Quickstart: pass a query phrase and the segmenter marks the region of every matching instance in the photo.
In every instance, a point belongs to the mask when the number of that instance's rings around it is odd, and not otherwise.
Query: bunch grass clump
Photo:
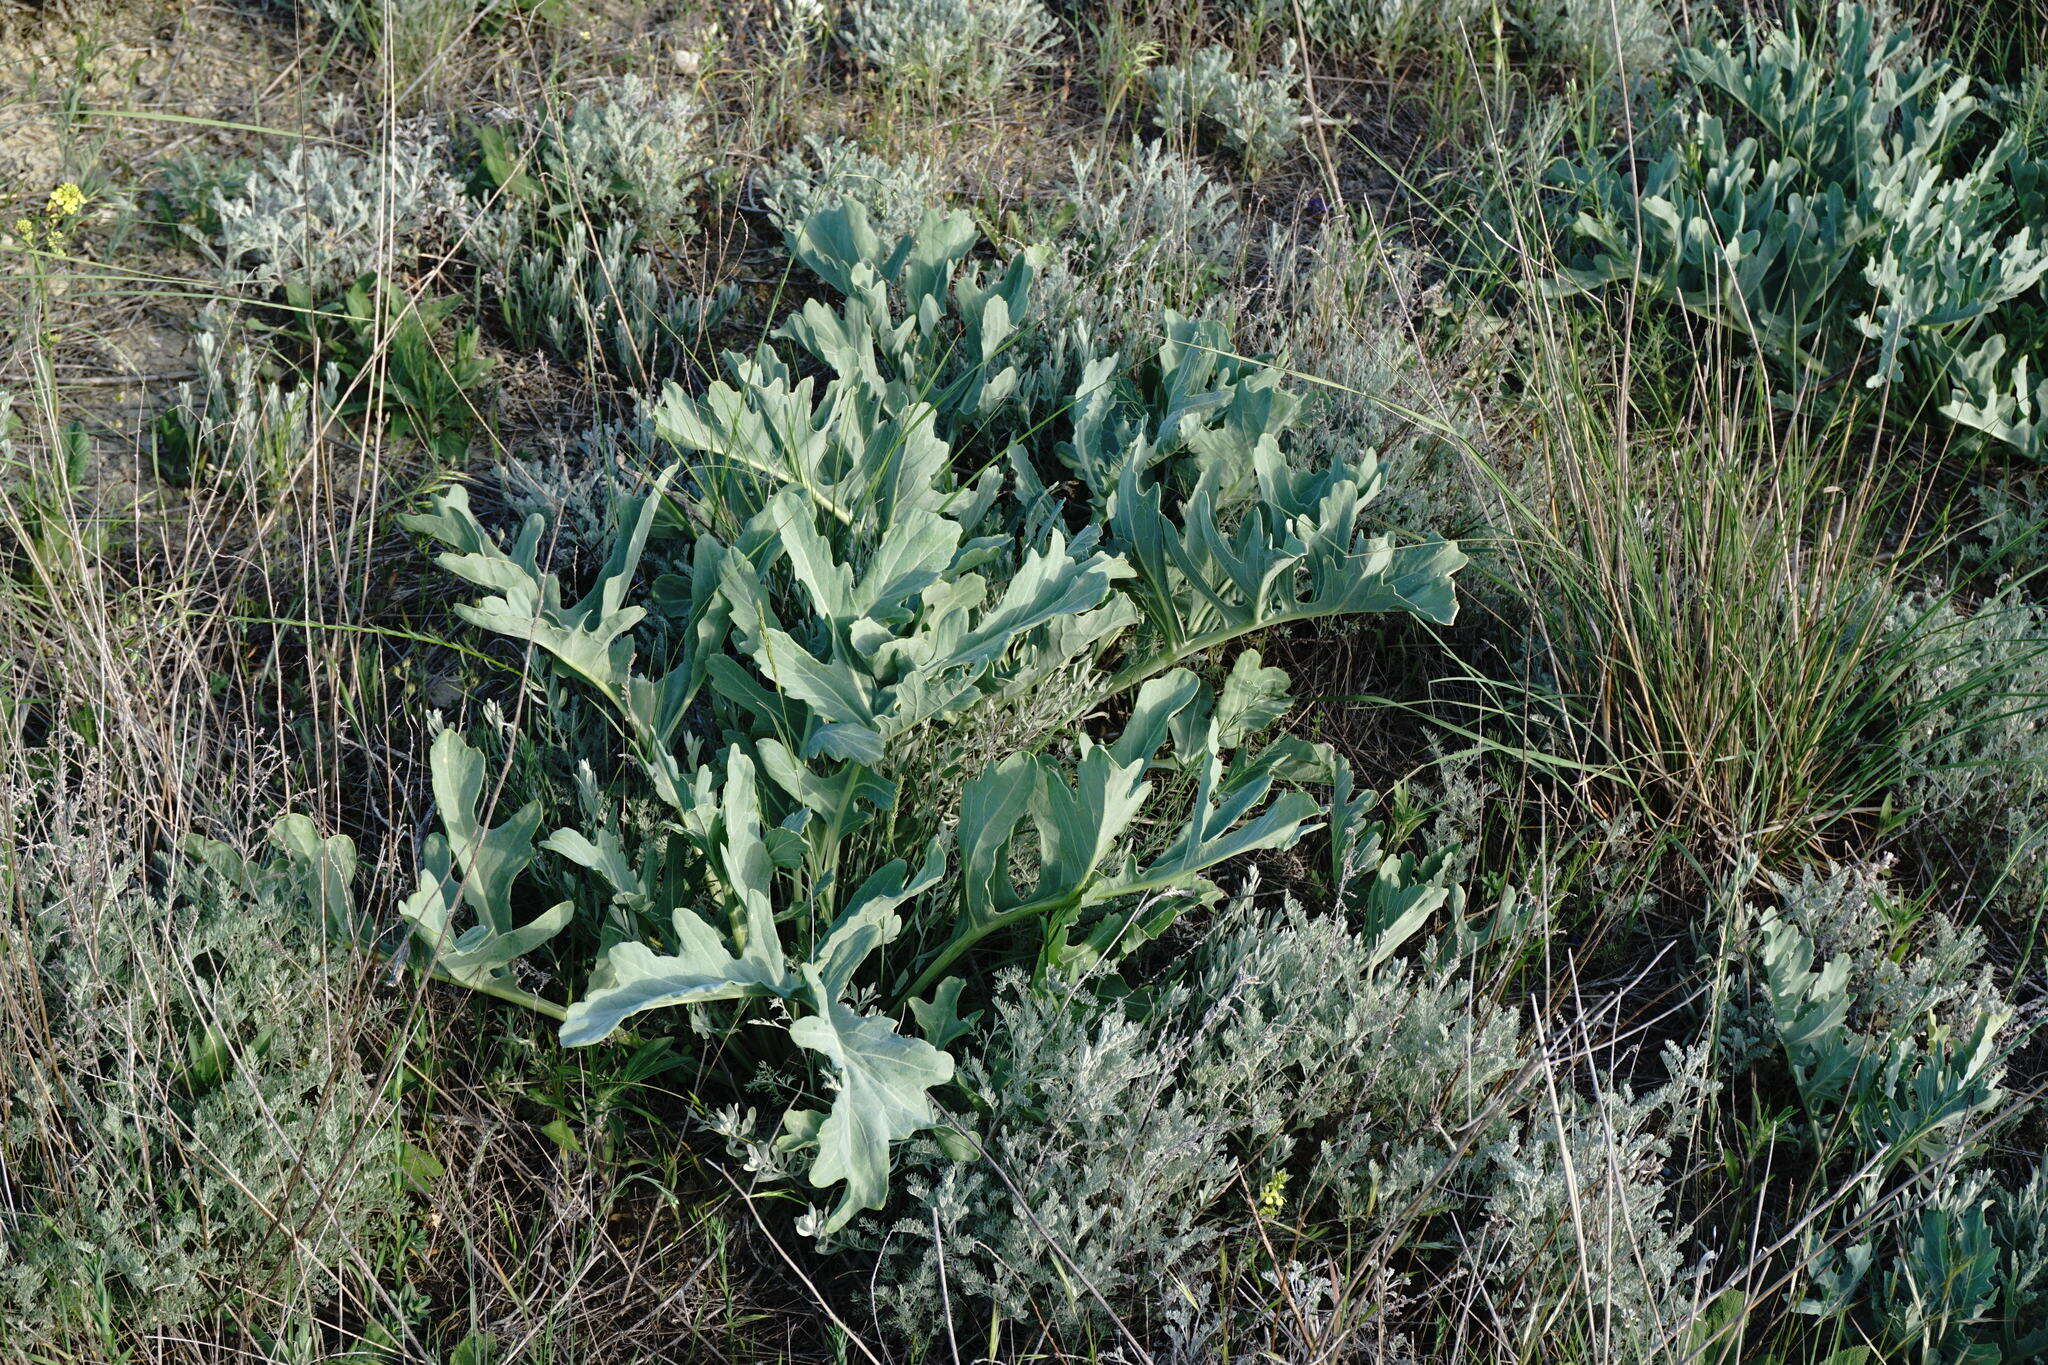
[[[1547,746],[1590,764],[1583,797],[1645,814],[1674,836],[1724,857],[1747,851],[1764,860],[1822,853],[1830,836],[1886,816],[1942,697],[1907,688],[1936,623],[1927,610],[1895,616],[1897,602],[1926,561],[1892,539],[1892,528],[1916,506],[1911,479],[1889,465],[1852,472],[1835,439],[1716,415],[1718,436],[1685,429],[1704,409],[1688,406],[1676,432],[1617,426],[1632,414],[1602,415],[1590,393],[1556,415],[1541,463],[1525,473],[1525,493],[1496,473],[1493,481],[1512,519],[1524,590],[1540,600],[1523,675],[1541,702],[1516,704]],[[1737,408],[1765,411],[1766,397],[1754,389],[1725,395]],[[1956,680],[1958,693],[1985,685],[1974,678]]]

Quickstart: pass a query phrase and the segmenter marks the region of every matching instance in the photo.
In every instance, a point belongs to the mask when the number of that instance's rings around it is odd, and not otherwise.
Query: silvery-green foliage
[[[1932,1014],[1897,1021],[1883,1011],[1885,991],[1911,1000],[1940,987],[1953,988],[1954,961],[1973,968],[1982,950],[1981,937],[1950,942],[1949,962],[1936,962],[1922,979],[1902,978],[1895,964],[1860,981],[1857,955],[1820,956],[1812,933],[1785,913],[1768,913],[1759,921],[1755,959],[1763,1010],[1807,1110],[1814,1140],[1824,1151],[1842,1143],[1861,1156],[1880,1155],[1884,1169],[1952,1156],[1983,1143],[1984,1126],[2002,1102],[2002,1034],[2014,1016],[1989,985],[1964,997],[1953,1021]],[[1832,910],[1843,906],[1845,898],[1822,894],[1818,902]]]
[[[1903,795],[1915,814],[1911,826],[1931,867],[1959,875],[1957,888],[1978,896],[1985,908],[2016,924],[2031,923],[2048,905],[2048,731],[2042,726],[2048,697],[2048,613],[2008,588],[1966,612],[1951,601],[1906,604],[1900,612],[1908,621],[1924,619],[1921,644],[1902,688],[1917,716]]]
[[[599,231],[574,219],[554,238],[527,227],[506,234],[497,254],[500,314],[515,345],[545,349],[571,364],[601,369],[634,389],[650,388],[656,379],[677,375],[708,332],[717,327],[738,300],[738,287],[727,284],[709,296],[678,291],[659,280],[652,255],[636,246],[637,231],[628,223],[618,221]]]
[[[274,832],[278,855],[247,861],[225,846],[201,841],[155,886],[138,873],[112,878],[61,844],[30,852],[4,870],[19,907],[11,989],[37,1002],[52,1054],[0,1064],[8,1102],[0,1136],[11,1191],[0,1241],[0,1324],[42,1340],[50,1327],[78,1329],[105,1310],[137,1337],[230,1315],[243,1328],[319,1311],[377,1222],[397,1209],[396,1124],[349,1031],[353,970],[344,956],[327,957],[315,926],[349,922],[354,852],[346,838],[321,839],[305,819],[288,818]],[[261,1298],[222,1298],[234,1286],[263,1286]]]
[[[1843,3],[1819,30],[1766,30],[1678,54],[1682,83],[1661,158],[1642,166],[1601,161],[1553,166],[1551,179],[1564,189],[1571,257],[1558,287],[1593,291],[1623,280],[1748,335],[1800,396],[1817,394],[1847,372],[1866,390],[1888,390],[1887,409],[1910,421],[1933,411],[2027,454],[2043,454],[2041,345],[2048,242],[2023,212],[2019,184],[2032,171],[2022,139],[1951,64],[1922,53],[1909,29],[1882,25],[1868,5]]]
[[[1779,903],[1750,925],[1739,915],[1735,933],[1747,942],[1753,995],[1735,1014],[1770,1038],[1801,1102],[1801,1134],[1817,1161],[1846,1180],[1842,1199],[1809,1217],[1797,1230],[1804,1313],[1852,1317],[1889,1349],[1934,1351],[1928,1358],[1969,1359],[1966,1348],[2003,1329],[1989,1318],[1998,1283],[1985,1213],[1988,1183],[1982,1172],[1994,1126],[2012,1117],[2003,1077],[2016,1014],[1994,984],[1981,932],[1959,928],[1939,913],[1914,917],[1887,885],[1881,869],[1844,867],[1773,879]]]
[[[1059,250],[1047,262],[1041,289],[1049,315],[1084,326],[1084,348],[1149,344],[1143,330],[1156,327],[1162,306],[1192,316],[1208,315],[1224,305],[1225,285],[1241,268],[1248,245],[1236,194],[1195,161],[1174,152],[1163,143],[1134,140],[1123,157],[1092,149],[1072,154],[1073,182],[1063,191],[1069,218],[1059,236]]]
[[[1168,132],[1183,134],[1198,129],[1211,131],[1252,168],[1262,167],[1293,147],[1300,138],[1304,118],[1296,90],[1301,78],[1293,63],[1294,47],[1290,39],[1280,64],[1257,76],[1236,71],[1232,50],[1217,44],[1197,50],[1183,63],[1163,63],[1149,68],[1147,76],[1154,102],[1154,123]]]
[[[1039,0],[851,0],[845,10],[847,25],[845,40],[854,59],[873,71],[889,89],[911,91],[932,102],[984,103],[1049,63],[1059,26]]]
[[[536,855],[534,840],[543,815],[540,803],[532,800],[500,822],[495,790],[488,790],[484,757],[451,728],[435,738],[430,764],[442,832],[429,835],[423,846],[423,868],[417,890],[400,905],[399,913],[441,977],[500,998],[561,1016],[562,1011],[523,987],[517,961],[568,926],[573,904],[564,900],[526,919],[513,903],[514,886]],[[462,917],[472,921],[467,929],[455,928]]]
[[[631,484],[630,470],[640,466],[634,458],[646,444],[644,431],[630,423],[601,425],[547,452],[511,452],[496,466],[501,499],[515,526],[539,515],[548,529],[543,545],[543,560],[567,582],[579,582],[605,559],[615,528],[614,512]]]
[[[258,350],[231,336],[228,322],[217,309],[208,309],[193,332],[199,379],[181,384],[171,405],[156,419],[152,458],[158,475],[180,482],[246,481],[254,487],[275,491],[317,458],[317,447],[338,405],[338,379],[332,370],[320,384],[303,381],[289,387],[260,373]]]
[[[1385,66],[1462,61],[1494,49],[1496,19],[1540,62],[1579,71],[1596,80],[1621,71],[1633,76],[1651,74],[1669,60],[1674,40],[1666,0],[1428,0],[1301,0],[1299,6],[1274,0],[1238,0],[1239,7],[1260,13],[1260,21],[1285,33],[1294,32],[1297,17],[1315,47],[1370,57]]]
[[[1532,1358],[1543,1358],[1542,1342],[1586,1341],[1594,1359],[1651,1362],[1669,1358],[1666,1343],[1691,1320],[1697,1304],[1672,1213],[1666,1178],[1672,1153],[1668,1132],[1683,1131],[1705,1088],[1703,1051],[1689,1056],[1675,1051],[1666,1058],[1675,1079],[1642,1098],[1602,1092],[1591,1103],[1570,1101],[1549,1113],[1540,1108],[1507,1139],[1487,1147],[1479,1162],[1486,1203],[1467,1251],[1470,1271],[1490,1287],[1489,1317],[1523,1338],[1516,1344]]]
[[[1102,1320],[1091,1287],[1121,1311],[1157,1311],[1155,1287],[1203,1270],[1214,1242],[1250,1216],[1239,1175],[1256,1190],[1270,1173],[1306,1159],[1314,1169],[1302,1197],[1310,1207],[1329,1207],[1372,1160],[1407,1152],[1439,1113],[1447,1126],[1469,1121],[1483,1108],[1494,1082],[1520,1065],[1513,1019],[1474,999],[1465,985],[1374,962],[1376,944],[1335,915],[1260,908],[1247,894],[1201,943],[1184,979],[1159,987],[1138,1012],[1078,988],[1044,993],[1013,976],[998,989],[986,1048],[963,1064],[983,1159],[957,1163],[921,1147],[908,1188],[915,1201],[884,1238],[866,1236],[885,1261],[877,1278],[890,1311],[913,1336],[942,1330],[938,1284],[942,1268],[952,1303],[971,1333],[989,1316],[1073,1326]],[[1339,1145],[1321,1156],[1306,1136],[1336,1118],[1348,1123]],[[1450,1156],[1425,1135],[1421,1164],[1438,1175]]]
[[[2037,1359],[2048,1346],[2048,1268],[2042,1234],[2043,1184],[2039,1167],[2027,1184],[2010,1190],[1982,1171],[1943,1175],[1930,1190],[1915,1189],[1892,1213],[1897,1226],[1895,1244],[1872,1256],[1859,1288],[1868,1299],[1869,1333],[1888,1357],[1948,1362]]]
[[[2025,571],[2048,560],[2048,481],[2036,473],[2014,471],[1998,482],[1979,482],[1972,490],[1979,518],[1969,539],[1960,546],[1965,561],[1997,572],[2015,568]]]
[[[981,1159],[958,1163],[920,1144],[907,1185],[916,1201],[893,1227],[863,1231],[888,1310],[912,1337],[929,1340],[942,1333],[941,1272],[957,1335],[981,1334],[989,1317],[1049,1327],[1055,1341],[1109,1325],[1096,1294],[1144,1337],[1186,1335],[1194,1325],[1170,1306],[1215,1267],[1218,1242],[1248,1239],[1254,1192],[1286,1171],[1287,1223],[1389,1251],[1425,1244],[1460,1248],[1454,1275],[1542,1304],[1534,1350],[1584,1329],[1576,1268],[1589,1255],[1605,1274],[1587,1317],[1612,1323],[1617,1357],[1647,1356],[1681,1307],[1682,1260],[1662,1181],[1663,1131],[1681,1123],[1698,1091],[1696,1059],[1681,1062],[1676,1083],[1642,1100],[1583,1101],[1564,1085],[1553,1109],[1513,1013],[1489,1001],[1456,968],[1388,958],[1384,938],[1336,914],[1266,906],[1248,892],[1195,949],[1184,971],[1130,1000],[1033,990],[1019,977],[999,990],[987,1048],[963,1065]],[[1373,1320],[1405,1297],[1402,1276],[1390,1272],[1350,1320]],[[1574,1210],[1587,1221],[1584,1245],[1567,1233]],[[1440,907],[1437,928],[1460,913]]]
[[[2022,1326],[2027,1335],[2012,1345],[2008,1359],[2048,1350],[2048,1159],[2037,1163],[2023,1184],[1996,1187],[1989,1202],[1988,1223],[1994,1255],[2000,1313],[2004,1321]]]
[[[825,0],[775,0],[771,7],[776,28],[782,38],[784,55],[787,60],[798,61],[808,57],[825,33],[830,16]]]
[[[1405,528],[1451,535],[1481,524],[1485,514],[1466,450],[1485,451],[1491,427],[1478,395],[1496,390],[1512,342],[1504,323],[1442,282],[1429,282],[1421,260],[1356,217],[1334,217],[1315,234],[1295,239],[1276,229],[1262,254],[1267,266],[1262,284],[1272,301],[1248,312],[1265,327],[1255,334],[1258,349],[1286,354],[1293,369],[1320,382],[1304,385],[1309,407],[1300,425],[1306,447],[1320,452],[1362,446],[1379,451],[1389,470],[1389,493],[1374,515]]]
[[[1890,883],[1888,866],[1847,864],[1768,875],[1764,885],[1774,900],[1760,911],[1743,903],[1729,906],[1731,940],[1743,946],[1744,987],[1728,1011],[1723,1046],[1730,1056],[1785,1068],[1808,1109],[1811,1137],[1824,1154],[1880,1155],[1887,1167],[1923,1165],[1981,1148],[1984,1119],[1996,1111],[2012,1009],[1995,983],[1982,932],[1910,904]]]
[[[321,143],[300,143],[285,154],[268,153],[236,192],[217,192],[212,204],[219,221],[221,259],[237,282],[270,288],[299,284],[318,298],[365,274],[402,275],[427,247],[454,234],[466,217],[465,198],[447,171],[447,140],[425,124],[405,123],[394,128],[388,143],[372,155]]]
[[[1198,161],[1178,154],[1160,142],[1146,143],[1134,138],[1121,158],[1092,147],[1072,154],[1073,181],[1064,194],[1074,213],[1065,230],[1082,245],[1086,266],[1107,266],[1118,252],[1157,255],[1173,242],[1177,251],[1207,257],[1227,268],[1245,248],[1240,208],[1234,188],[1214,178]]]
[[[548,202],[589,223],[605,223],[622,214],[642,232],[666,236],[693,226],[692,199],[712,161],[704,146],[708,118],[698,98],[685,91],[665,91],[637,74],[625,74],[598,98],[580,98],[567,118],[549,130],[538,157]]]
[[[1599,78],[1617,74],[1632,79],[1654,74],[1669,63],[1676,42],[1665,0],[1519,0],[1508,7],[1509,18],[1517,24],[1534,53],[1542,60]]]
[[[1258,738],[1287,708],[1284,674],[1246,653],[1216,687],[1179,665],[1255,629],[1355,611],[1453,615],[1456,547],[1362,535],[1357,522],[1381,483],[1369,455],[1298,468],[1280,443],[1297,408],[1268,367],[1228,354],[1227,335],[1169,314],[1154,364],[1091,359],[1076,390],[1053,394],[1012,361],[1031,332],[1032,251],[996,271],[967,262],[976,238],[967,216],[928,214],[913,235],[885,243],[856,204],[816,213],[791,233],[791,253],[839,295],[810,300],[751,354],[726,356],[729,377],[694,395],[670,384],[648,414],[670,465],[619,506],[607,562],[577,601],[539,560],[545,522],[533,518],[509,548],[482,527],[459,486],[409,524],[442,544],[444,567],[490,594],[455,610],[469,624],[528,646],[572,702],[619,735],[637,793],[668,807],[670,834],[649,842],[592,803],[538,846],[584,870],[588,887],[549,909],[514,889],[533,869],[542,810],[496,811],[480,756],[452,731],[436,741],[432,768],[445,831],[428,839],[419,888],[402,909],[424,961],[441,977],[562,1017],[565,1042],[595,1043],[645,1011],[683,1007],[733,1028],[746,1002],[766,1002],[787,1074],[815,1071],[830,1109],[794,1094],[769,1148],[837,1201],[805,1222],[826,1235],[886,1198],[891,1146],[937,1121],[931,1092],[951,1081],[961,994],[987,965],[1023,956],[1042,980],[1106,971],[1186,910],[1220,897],[1209,870],[1243,854],[1295,844],[1319,813],[1301,785],[1329,772],[1330,756],[1297,740]],[[905,781],[932,797],[951,788],[898,766],[926,735],[1064,688],[1075,704],[1045,735],[962,774],[954,810],[898,799]],[[536,994],[520,960],[565,931],[579,902],[605,906],[589,927],[604,955],[569,1005]],[[1072,725],[1111,697],[1130,703],[1114,739]],[[642,587],[640,567],[657,535],[671,569]],[[1388,930],[1412,923],[1405,900],[1380,894]],[[1075,474],[1076,517],[1050,489]],[[1053,441],[1043,413],[1063,414],[1071,440]]]
[[[337,31],[409,73],[422,69],[480,25],[503,17],[503,7],[474,0],[304,0],[298,7],[327,21]]]
[[[1848,1233],[1802,1239],[1808,1255],[1809,1295],[1799,1308],[1814,1317],[1847,1316],[1855,1320],[1854,1330],[1890,1358],[1954,1362],[2038,1359],[2048,1344],[2048,1247],[2043,1241],[2044,1183],[2040,1165],[2023,1184],[2004,1184],[1983,1167],[1943,1165],[1921,1172],[1882,1196],[1859,1190]]]
[[[2037,348],[2013,353],[2006,335],[1993,335],[1983,345],[1957,358],[1952,378],[1955,393],[1940,411],[1962,426],[1979,431],[2005,445],[2040,459],[2048,449],[2048,371],[2042,370]]]
[[[1751,923],[1740,914],[1734,932],[1746,942],[1751,996],[1734,1011],[1740,1026],[1769,1038],[1800,1102],[1800,1135],[1816,1160],[1848,1181],[1841,1199],[1798,1226],[1798,1270],[1804,1281],[1804,1312],[1869,1316],[1883,1335],[1897,1316],[1881,1286],[1939,1264],[1934,1277],[1952,1289],[1966,1286],[1975,1253],[1947,1239],[1957,1224],[1923,1221],[1923,1208],[1939,1212],[1938,1198],[1986,1155],[1993,1126],[2009,1115],[2003,1077],[2014,1014],[1990,979],[1982,936],[1934,914],[1924,926],[1911,923],[1877,871],[1837,868],[1774,882],[1780,903]]]
[[[886,238],[895,239],[913,230],[928,209],[944,200],[944,183],[935,160],[917,153],[895,161],[868,151],[849,139],[809,136],[803,148],[786,149],[761,175],[761,198],[777,228],[787,233],[817,212],[852,202],[862,205],[875,232]]]
[[[1890,883],[1888,866],[1847,864],[1828,868],[1804,868],[1794,877],[1774,877],[1778,918],[1808,940],[1815,962],[1840,964],[1846,1007],[1840,1019],[1845,1029],[1879,1042],[1932,1026],[1960,1035],[1974,1033],[1983,1018],[2003,1012],[2005,1002],[1992,977],[1982,930],[1961,926],[1941,913],[1914,920]]]

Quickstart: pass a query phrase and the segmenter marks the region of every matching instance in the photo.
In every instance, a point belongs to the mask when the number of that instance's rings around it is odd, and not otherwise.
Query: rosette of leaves
[[[1553,287],[1560,292],[1593,291],[1624,281],[1750,337],[1800,398],[1856,389],[1885,391],[1885,411],[1908,422],[1934,414],[2036,458],[2048,453],[2041,345],[2048,332],[2048,248],[2031,205],[2041,169],[2007,106],[1976,90],[1967,74],[1922,52],[1909,28],[1881,24],[1870,6],[1842,3],[1825,26],[1762,31],[1678,54],[1681,89],[1661,156],[1652,161],[1558,162],[1548,178],[1561,189],[1567,264]]]
[[[524,646],[560,696],[619,736],[618,791],[660,809],[659,829],[627,824],[588,781],[577,818],[542,837],[539,803],[494,824],[481,756],[456,732],[443,733],[432,756],[445,834],[429,839],[420,887],[403,909],[423,958],[442,977],[561,1016],[565,1042],[587,1045],[684,1007],[742,1073],[795,1075],[776,1146],[837,1202],[806,1225],[827,1234],[886,1198],[891,1145],[942,1122],[943,1087],[997,969],[1022,963],[1039,979],[1105,971],[1192,906],[1216,900],[1215,868],[1245,853],[1290,846],[1318,824],[1328,756],[1293,738],[1261,738],[1288,709],[1285,674],[1247,651],[1212,685],[1190,670],[1242,636],[1304,618],[1392,610],[1450,620],[1457,547],[1367,536],[1356,522],[1380,483],[1374,456],[1298,470],[1281,444],[1297,406],[1261,363],[1232,358],[1221,330],[1168,317],[1169,342],[1141,365],[1102,355],[1063,393],[1035,356],[1031,251],[994,270],[969,262],[976,236],[966,215],[928,215],[914,233],[886,243],[852,204],[814,214],[790,232],[791,251],[839,296],[811,301],[699,397],[669,385],[649,415],[673,462],[618,508],[610,560],[580,599],[541,563],[539,517],[507,546],[488,533],[456,486],[410,524],[442,545],[441,564],[487,594],[455,609],[468,623]],[[1006,752],[970,762],[950,787],[926,764],[976,727],[1014,736]],[[519,959],[558,939],[555,972],[580,983],[568,1001],[545,997]],[[1123,718],[1100,737],[1084,720],[1112,700]],[[570,886],[550,909],[537,888]]]

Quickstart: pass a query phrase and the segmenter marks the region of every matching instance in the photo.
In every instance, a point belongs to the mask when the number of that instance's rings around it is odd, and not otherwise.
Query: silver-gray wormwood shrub
[[[1072,155],[1072,183],[1062,192],[1067,220],[1038,288],[1046,316],[1085,335],[1076,350],[1148,342],[1163,306],[1191,316],[1208,316],[1228,307],[1228,284],[1245,260],[1248,242],[1237,194],[1198,163],[1159,143],[1134,140],[1123,156],[1088,149]]]
[[[114,1311],[129,1331],[167,1330],[224,1308],[258,1324],[326,1297],[374,1222],[396,1210],[396,1127],[351,1039],[353,960],[326,956],[312,926],[324,917],[316,869],[291,857],[247,862],[223,845],[203,845],[157,890],[135,870],[111,880],[60,843],[6,870],[23,894],[16,997],[35,1000],[45,1020],[48,1055],[0,1063],[8,1104],[0,1132],[10,1191],[0,1243],[0,1323],[15,1331],[85,1326],[95,1311]],[[264,1301],[223,1302],[230,1286],[266,1285]],[[343,882],[353,854],[328,843],[331,873]]]
[[[1485,520],[1479,482],[1463,452],[1488,450],[1490,423],[1476,395],[1491,391],[1509,359],[1513,338],[1509,325],[1427,275],[1412,252],[1383,238],[1363,216],[1333,215],[1317,230],[1295,235],[1275,229],[1262,255],[1266,266],[1259,284],[1270,301],[1247,311],[1258,325],[1249,338],[1257,350],[1285,355],[1292,368],[1318,382],[1305,386],[1311,413],[1303,437],[1320,452],[1361,445],[1378,451],[1393,471],[1385,506],[1389,524],[1447,534],[1470,529]],[[1495,467],[1513,476],[1516,463],[1503,452]]]
[[[1922,646],[1904,685],[1905,700],[1919,708],[1903,795],[1914,812],[1912,827],[1931,865],[1961,875],[1961,886],[1980,898],[1984,908],[2017,923],[2030,923],[2048,907],[2048,732],[2043,725],[2048,695],[2048,613],[2009,587],[1969,611],[1952,602],[1907,604],[1901,611],[1912,618],[1931,613]]]
[[[635,233],[628,223],[616,222],[599,231],[571,221],[555,240],[523,230],[499,236],[491,277],[499,289],[498,310],[515,345],[549,351],[572,364],[607,373],[634,389],[647,390],[658,378],[673,377],[701,339],[721,322],[737,300],[737,288],[729,285],[706,296],[682,290],[661,280],[652,255],[634,245]]]
[[[1494,19],[1502,20],[1502,36],[1510,36],[1539,61],[1600,78],[1618,70],[1645,75],[1667,62],[1672,44],[1671,22],[1662,0],[1406,0],[1299,0],[1235,0],[1234,5],[1284,33],[1294,32],[1297,20],[1317,47],[1368,56],[1387,66],[1455,62],[1470,54],[1483,59],[1495,36]]]
[[[1018,977],[998,993],[988,1049],[962,1067],[969,1088],[986,1098],[987,1112],[963,1116],[987,1158],[953,1163],[927,1142],[912,1159],[907,1212],[885,1234],[870,1230],[882,1300],[901,1327],[925,1340],[943,1332],[941,1271],[958,1332],[975,1333],[987,1316],[1067,1328],[1107,1325],[1095,1293],[1139,1324],[1176,1297],[1159,1286],[1202,1281],[1219,1239],[1247,1234],[1252,1198],[1276,1172],[1290,1171],[1289,1216],[1400,1250],[1435,1236],[1465,1249],[1451,1272],[1511,1293],[1570,1295],[1582,1254],[1604,1267],[1600,1307],[1639,1338],[1675,1315],[1684,1264],[1658,1177],[1667,1149],[1654,1133],[1685,1087],[1636,1100],[1583,1101],[1566,1091],[1562,1113],[1549,1110],[1514,1012],[1492,1005],[1454,969],[1376,960],[1375,941],[1334,914],[1266,907],[1245,895],[1196,951],[1186,975],[1134,1007],[1081,992],[1034,992]],[[1600,1224],[1585,1247],[1560,1244],[1555,1232],[1573,1204]],[[1380,1285],[1390,1307],[1404,1288],[1396,1274]],[[1450,1134],[1480,1134],[1464,1153]],[[1447,1207],[1462,1235],[1438,1224]],[[1567,1184],[1566,1146],[1579,1184]]]
[[[423,248],[451,235],[467,215],[466,200],[446,169],[446,137],[422,124],[400,124],[377,154],[365,154],[322,143],[301,143],[283,155],[268,153],[237,193],[217,193],[212,205],[220,223],[221,260],[237,282],[265,288],[299,284],[317,295],[330,292],[367,273],[389,274],[415,261]]]
[[[287,385],[262,373],[262,350],[236,334],[231,316],[220,307],[204,309],[192,333],[198,372],[196,379],[180,385],[172,402],[156,422],[154,452],[158,474],[188,483],[206,479],[243,482],[258,489],[275,490],[315,458],[315,452],[339,403],[339,380],[331,369],[324,382]]]
[[[1294,64],[1295,47],[1291,39],[1285,46],[1281,62],[1257,76],[1235,70],[1235,55],[1230,48],[1216,44],[1194,51],[1185,62],[1157,64],[1146,73],[1154,103],[1154,123],[1163,130],[1182,135],[1198,130],[1212,132],[1251,168],[1262,167],[1290,149],[1300,140],[1304,117],[1297,91],[1302,76]]]
[[[583,97],[544,141],[538,160],[551,202],[567,204],[591,222],[605,223],[614,212],[626,215],[644,232],[665,236],[694,226],[692,200],[712,162],[704,147],[708,118],[700,101],[691,93],[664,89],[638,75],[629,73],[610,85],[599,98]]]
[[[860,204],[878,235],[897,239],[915,228],[926,210],[945,201],[946,184],[934,159],[914,153],[898,159],[885,158],[845,138],[823,138],[808,135],[802,147],[786,149],[759,175],[759,195],[777,229],[786,233],[816,212],[850,203]]]
[[[984,103],[1047,65],[1057,38],[1058,24],[1039,0],[853,0],[846,8],[846,44],[853,57],[893,90],[911,90],[934,102]]]

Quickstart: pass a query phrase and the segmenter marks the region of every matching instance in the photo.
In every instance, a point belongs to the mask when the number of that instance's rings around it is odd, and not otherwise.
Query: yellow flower
[[[1289,1179],[1289,1173],[1283,1170],[1275,1172],[1262,1188],[1258,1196],[1258,1211],[1261,1218],[1270,1219],[1279,1216],[1286,1206],[1285,1188]]]
[[[51,191],[48,201],[48,211],[52,216],[67,217],[76,215],[85,205],[87,197],[81,188],[74,182],[65,182]]]

